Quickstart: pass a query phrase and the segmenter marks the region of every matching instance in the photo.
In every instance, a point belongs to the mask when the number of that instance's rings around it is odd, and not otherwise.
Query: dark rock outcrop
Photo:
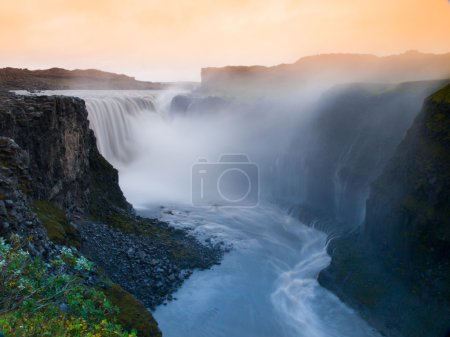
[[[424,107],[381,175],[372,185],[363,230],[340,238],[330,244],[329,250],[333,258],[331,265],[321,273],[319,280],[321,284],[332,290],[341,298],[357,309],[377,328],[388,336],[400,336],[417,337],[421,336],[446,337],[450,331],[450,216],[449,212],[450,196],[450,85],[426,99]]]
[[[61,96],[23,96],[6,93],[1,93],[0,98],[2,103],[0,107],[0,134],[14,139],[27,153],[29,157],[29,171],[32,178],[30,191],[34,199],[47,200],[64,210],[70,218],[80,218],[92,216],[98,219],[106,219],[109,214],[117,212],[132,214],[132,207],[126,200],[118,184],[118,171],[102,157],[97,148],[95,136],[89,126],[85,104],[83,100],[76,98]]]
[[[172,100],[170,105],[170,109],[169,110],[171,114],[185,114],[193,100],[192,97],[186,96],[188,95],[176,95]]]
[[[0,109],[0,134],[14,139],[29,155],[29,168],[32,178],[32,194],[35,199],[49,200],[65,210],[71,214],[84,212],[89,204],[89,157],[95,143],[92,131],[90,131],[84,102],[80,99],[55,96],[50,97],[40,96],[17,96],[13,94],[2,94]]]
[[[52,245],[45,230],[37,218],[32,209],[31,186],[31,178],[28,171],[28,155],[12,139],[5,137],[0,137],[0,236],[4,237],[8,239],[12,234],[20,235],[26,242],[28,251],[35,256],[49,256],[52,252]]]

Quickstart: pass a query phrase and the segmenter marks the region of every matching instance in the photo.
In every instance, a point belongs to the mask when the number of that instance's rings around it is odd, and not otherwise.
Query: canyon
[[[449,175],[448,114],[450,110],[448,54],[435,56],[413,53],[383,58],[357,55],[321,56],[274,68],[244,68],[203,69],[200,87],[174,88],[161,84],[135,82],[126,76],[89,72],[0,70],[0,123],[2,171],[1,195],[2,237],[17,233],[34,236],[29,248],[36,256],[51,256],[59,245],[73,246],[99,265],[112,283],[138,298],[139,319],[122,318],[125,326],[138,328],[141,336],[156,336],[161,333],[146,308],[151,310],[165,336],[332,336],[417,336],[444,337],[450,332],[449,259],[448,189]],[[202,156],[214,162],[222,153],[244,152],[260,169],[260,203],[256,209],[194,208],[191,204],[191,167]],[[37,93],[15,94],[5,89],[49,90]],[[49,213],[54,219],[59,211],[66,220],[48,221]],[[78,76],[92,76],[96,79],[80,82]],[[355,71],[355,61],[365,72]],[[63,79],[53,80],[58,73]]]

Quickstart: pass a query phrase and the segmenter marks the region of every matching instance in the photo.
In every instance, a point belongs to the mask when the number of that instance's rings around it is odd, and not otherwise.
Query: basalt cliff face
[[[376,327],[388,336],[416,336],[445,337],[450,333],[450,227],[449,219],[450,192],[450,85],[427,98],[421,112],[383,171],[371,186],[363,229],[359,232],[344,236],[331,242],[329,250],[333,258],[331,265],[321,273],[319,280],[321,284],[332,290],[341,298],[357,309]]]
[[[7,238],[13,233],[20,235],[22,237],[32,237],[32,240],[27,243],[27,248],[29,252],[35,256],[43,256],[47,257],[52,254],[53,247],[42,224],[40,223],[32,209],[31,186],[31,178],[28,169],[29,156],[12,139],[5,137],[0,137],[0,222],[0,235]]]
[[[49,200],[65,210],[70,214],[83,213],[87,210],[89,203],[90,176],[89,163],[90,156],[95,156],[95,138],[89,128],[86,109],[82,100],[73,98],[28,96],[17,96],[13,94],[3,94],[1,98],[0,115],[0,134],[15,140],[21,148],[25,149],[29,156],[29,171],[34,178],[32,182],[32,194],[35,199]]]

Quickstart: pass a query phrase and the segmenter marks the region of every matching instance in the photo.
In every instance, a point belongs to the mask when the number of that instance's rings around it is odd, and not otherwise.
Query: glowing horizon
[[[408,50],[418,50],[423,52],[442,53],[450,51],[450,6],[448,0],[378,1],[376,5],[366,0],[342,0],[338,3],[334,0],[217,0],[213,2],[206,0],[129,0],[126,6],[119,0],[98,0],[94,2],[86,0],[18,0],[0,3],[0,67],[7,66],[34,69],[57,67],[69,69],[83,69],[92,68],[126,74],[142,80],[158,81],[199,80],[200,68],[210,66],[241,65],[271,65],[293,62],[304,56],[325,53],[356,53],[381,55],[398,54]]]

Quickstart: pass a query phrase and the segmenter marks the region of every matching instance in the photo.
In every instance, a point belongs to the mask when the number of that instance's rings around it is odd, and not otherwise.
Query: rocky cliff
[[[333,257],[332,265],[321,273],[319,281],[363,314],[373,325],[389,336],[416,336],[445,337],[450,333],[450,226],[449,218],[450,190],[450,85],[427,98],[422,110],[382,173],[371,186],[363,229],[359,232],[339,238],[331,243],[329,250]]]
[[[52,245],[45,230],[32,210],[31,185],[31,178],[29,174],[28,167],[29,158],[27,153],[20,148],[12,139],[5,137],[0,137],[0,225],[0,236],[7,238],[13,233],[25,238],[32,238],[27,244],[28,251],[35,256],[43,256],[48,257],[52,252]]]
[[[2,94],[0,109],[0,134],[15,140],[19,146],[27,151],[30,157],[29,166],[30,173],[34,178],[32,182],[32,194],[35,199],[49,200],[71,214],[84,213],[89,205],[89,193],[90,181],[89,160],[91,155],[95,156],[95,139],[89,128],[86,109],[82,100],[73,98],[28,96],[17,96],[13,94]]]

